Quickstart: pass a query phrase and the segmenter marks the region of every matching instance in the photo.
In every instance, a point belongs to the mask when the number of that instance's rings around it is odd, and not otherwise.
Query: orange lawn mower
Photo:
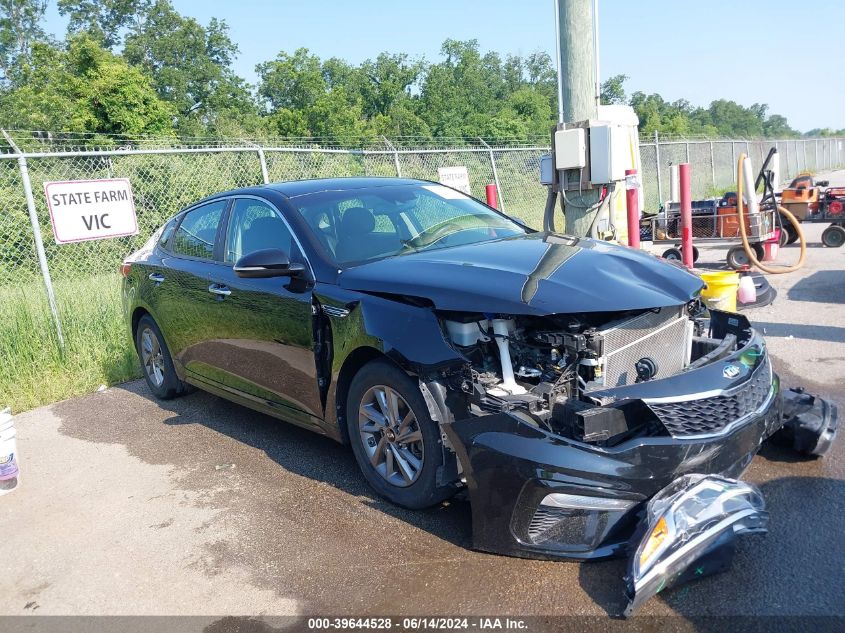
[[[824,245],[831,248],[841,247],[845,241],[845,187],[829,187],[829,181],[817,181],[809,174],[802,174],[797,177],[780,193],[779,200],[781,206],[789,210],[800,223],[827,223],[831,224],[823,232],[821,238]],[[781,235],[781,245],[791,244],[799,238],[791,223],[783,222],[786,231]],[[784,215],[780,214],[782,220]]]

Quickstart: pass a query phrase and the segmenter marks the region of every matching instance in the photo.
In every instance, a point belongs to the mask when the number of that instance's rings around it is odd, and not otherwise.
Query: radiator
[[[680,372],[689,362],[692,340],[692,323],[684,313],[683,306],[650,311],[633,318],[610,323],[597,332],[602,341],[602,377],[596,381],[595,387],[615,387],[634,383],[637,377],[635,363],[646,356],[653,359],[658,367],[655,379],[665,378]]]

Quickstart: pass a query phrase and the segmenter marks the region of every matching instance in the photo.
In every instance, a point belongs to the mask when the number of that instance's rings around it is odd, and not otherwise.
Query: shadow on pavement
[[[845,304],[845,293],[843,289],[845,285],[845,270],[821,270],[803,278],[788,290],[787,296],[790,300],[825,303],[834,303]]]
[[[753,326],[762,332],[765,337],[772,337],[785,338],[791,336],[796,338],[825,341],[830,342],[845,342],[845,327],[821,325],[810,325],[791,323],[784,323],[766,322],[753,320]]]

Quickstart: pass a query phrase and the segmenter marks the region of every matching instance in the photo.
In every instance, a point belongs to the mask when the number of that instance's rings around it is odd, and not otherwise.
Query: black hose
[[[547,232],[555,232],[554,211],[557,194],[552,187],[549,187],[547,197],[544,213],[543,230]]]

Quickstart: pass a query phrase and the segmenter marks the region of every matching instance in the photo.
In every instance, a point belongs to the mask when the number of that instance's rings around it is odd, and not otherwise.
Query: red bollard
[[[497,198],[497,189],[495,184],[487,184],[486,187],[486,201],[488,205],[494,208],[498,209]]]
[[[689,268],[693,267],[692,214],[691,188],[690,167],[689,163],[680,163],[679,168],[680,194],[681,226],[681,246],[682,260],[684,265]]]
[[[634,169],[628,169],[625,171],[626,179],[627,226],[628,230],[628,245],[633,248],[640,248],[639,206],[639,199],[637,171]]]

